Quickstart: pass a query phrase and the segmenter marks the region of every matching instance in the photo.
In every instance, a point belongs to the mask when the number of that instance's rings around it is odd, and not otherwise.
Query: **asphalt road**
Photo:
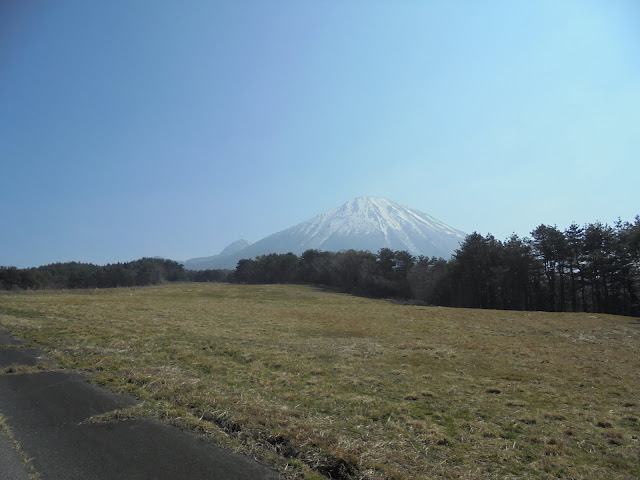
[[[21,458],[13,448],[8,438],[0,431],[0,479],[23,480],[29,480],[28,473]]]
[[[94,415],[135,404],[134,399],[88,384],[82,376],[66,372],[4,373],[12,364],[34,365],[42,354],[38,350],[25,348],[20,340],[0,331],[0,411],[23,452],[30,458],[33,466],[43,480],[74,479],[164,479],[269,480],[278,478],[277,473],[249,457],[224,450],[191,433],[149,419],[115,421],[93,424],[82,424],[84,420]],[[29,477],[22,459],[0,428],[0,480],[23,480]]]

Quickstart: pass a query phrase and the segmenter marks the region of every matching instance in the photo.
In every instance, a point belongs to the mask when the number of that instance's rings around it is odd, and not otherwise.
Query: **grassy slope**
[[[489,311],[405,306],[326,292],[302,286],[249,286],[210,284],[180,284],[146,288],[72,292],[44,292],[0,294],[0,324],[45,350],[62,367],[88,371],[94,381],[140,397],[144,404],[113,416],[153,416],[206,433],[219,443],[240,449],[271,462],[291,476],[315,477],[316,473],[357,478],[640,478],[640,324],[637,319],[600,315]]]

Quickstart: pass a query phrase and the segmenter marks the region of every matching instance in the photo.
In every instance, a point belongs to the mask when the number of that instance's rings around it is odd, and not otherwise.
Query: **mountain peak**
[[[347,202],[338,208],[317,216],[310,220],[292,228],[306,235],[311,235],[313,248],[332,250],[351,248],[349,244],[362,244],[361,249],[376,251],[384,246],[396,250],[406,250],[415,255],[450,256],[466,235],[462,232],[454,229],[429,215],[394,201],[379,197],[361,196]]]
[[[392,201],[382,197],[368,196],[360,196],[348,201],[343,205],[360,205],[364,206],[369,205],[384,205],[393,204],[402,205],[397,202]]]
[[[231,255],[239,251],[240,251],[249,246],[253,243],[244,239],[240,239],[233,242],[223,249],[218,255],[223,256]]]
[[[385,198],[370,196],[359,196],[334,209],[318,215],[307,221],[271,235],[232,254],[220,255],[210,258],[210,265],[203,267],[203,262],[198,262],[200,268],[233,268],[238,260],[270,253],[285,253],[292,252],[298,255],[309,249],[332,251],[352,249],[376,252],[382,248],[389,248],[393,250],[405,250],[414,255],[435,256],[449,258],[459,246],[466,234],[449,226],[425,213]]]

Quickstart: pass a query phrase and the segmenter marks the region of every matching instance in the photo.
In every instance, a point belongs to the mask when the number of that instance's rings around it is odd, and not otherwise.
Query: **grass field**
[[[0,293],[0,325],[48,352],[52,365],[10,369],[4,373],[59,368],[86,371],[93,382],[139,397],[140,406],[92,419],[105,422],[116,418],[150,416],[203,433],[222,445],[245,452],[274,465],[286,477],[376,479],[451,478],[516,478],[633,479],[640,478],[640,320],[602,315],[496,311],[408,306],[332,293],[309,287],[277,285],[174,284],[157,287],[63,292]]]

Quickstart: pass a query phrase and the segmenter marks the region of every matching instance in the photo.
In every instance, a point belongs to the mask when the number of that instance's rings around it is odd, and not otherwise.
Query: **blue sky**
[[[513,232],[525,236],[542,222],[565,228],[572,222],[631,220],[640,212],[640,5],[635,0],[595,1],[303,1],[166,2],[66,0],[0,3],[0,265],[32,266],[71,260],[103,264],[157,255],[175,259],[212,255],[239,238],[257,240],[362,195],[382,196],[412,206],[466,232],[490,233],[503,240]]]

